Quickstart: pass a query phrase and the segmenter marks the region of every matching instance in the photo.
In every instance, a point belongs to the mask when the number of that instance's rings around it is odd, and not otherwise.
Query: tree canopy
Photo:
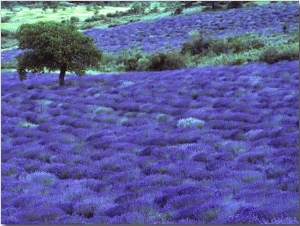
[[[79,76],[85,75],[85,70],[89,67],[98,67],[98,64],[101,59],[102,55],[101,51],[97,49],[93,42],[93,38],[85,35],[77,30],[75,26],[69,23],[61,23],[50,21],[46,22],[39,22],[32,24],[24,24],[20,26],[16,33],[16,37],[19,42],[19,48],[25,51],[18,56],[18,71],[20,80],[23,80],[27,78],[27,72],[37,73],[38,72],[44,72],[45,68],[51,71],[60,70],[59,81],[60,85],[64,85],[64,79],[66,71],[77,74]]]

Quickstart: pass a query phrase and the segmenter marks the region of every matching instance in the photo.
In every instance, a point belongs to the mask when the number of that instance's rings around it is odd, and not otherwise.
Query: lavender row
[[[168,49],[180,49],[181,45],[190,38],[189,33],[192,31],[205,31],[211,33],[216,37],[233,36],[243,34],[247,32],[264,36],[282,32],[282,24],[289,26],[288,32],[298,28],[299,18],[298,4],[285,4],[271,4],[260,6],[249,7],[240,9],[232,9],[223,11],[211,12],[205,12],[193,14],[187,14],[165,17],[160,19],[143,21],[105,29],[92,29],[85,32],[85,34],[95,37],[95,43],[100,50],[109,53],[119,54],[123,51],[135,49],[140,49],[145,53],[164,51]],[[8,61],[12,59],[21,52],[17,49],[13,50],[1,52],[1,61]]]
[[[183,69],[174,71],[92,75],[81,78],[69,74],[65,88],[58,86],[56,80],[51,74],[39,75],[30,74],[25,82],[18,82],[16,73],[8,72],[2,74],[2,223],[12,224],[49,223],[57,224],[66,223],[110,223],[114,224],[159,223],[215,223],[219,224],[240,223],[299,223],[298,182],[298,165],[299,157],[297,143],[299,134],[298,130],[299,62],[284,62],[271,65],[251,63],[243,66],[225,66]]]
[[[105,52],[114,53],[119,53],[124,50],[139,48],[146,53],[163,51],[169,48],[174,49],[179,49],[182,43],[188,40],[190,32],[195,30],[200,32],[205,31],[212,34],[216,37],[233,36],[243,34],[247,32],[264,36],[282,32],[282,26],[285,22],[289,26],[289,30],[298,29],[299,17],[298,4],[269,4],[267,5],[250,7],[239,9],[235,9],[213,12],[206,12],[165,17],[160,19],[137,22],[131,24],[105,29],[93,29],[84,33],[95,37],[96,46]]]

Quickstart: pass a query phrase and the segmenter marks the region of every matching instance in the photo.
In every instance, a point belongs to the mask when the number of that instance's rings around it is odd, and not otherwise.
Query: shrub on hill
[[[7,30],[3,29],[1,29],[1,38],[5,37],[12,38],[13,38],[13,37],[15,33],[12,31]]]
[[[265,49],[261,54],[259,58],[259,61],[267,62],[268,64],[272,64],[281,61],[286,60],[291,61],[300,59],[299,58],[299,46],[297,43],[284,48],[282,48],[280,52],[278,47],[277,49],[275,46],[270,46]]]
[[[71,24],[79,22],[79,17],[74,16],[73,15],[70,19]]]
[[[299,43],[299,31],[300,30],[296,29],[292,31],[290,37],[287,42],[288,44],[295,43]]]
[[[10,16],[5,16],[1,18],[1,22],[4,23],[9,23],[9,22],[11,18]]]
[[[141,57],[142,56],[137,53],[136,55],[132,56],[129,58],[125,60],[125,70],[128,71],[133,71],[137,70],[138,66],[138,61]]]
[[[227,39],[229,48],[232,51],[230,52],[236,53],[245,51],[250,49],[251,47],[247,41],[247,40],[241,37],[237,36],[238,37],[230,37]]]
[[[159,52],[152,55],[150,55],[149,60],[150,60],[150,64],[148,69],[152,71],[172,70],[177,69],[183,68],[186,66],[184,61],[182,55],[179,53],[174,52],[170,53]]]
[[[182,14],[183,10],[183,8],[181,7],[177,7],[179,8],[176,8],[174,12],[173,11],[172,15],[177,15]]]
[[[243,6],[243,2],[237,1],[229,1],[227,5],[227,9],[242,8]]]
[[[205,55],[211,51],[217,54],[226,53],[238,53],[246,51],[252,49],[258,49],[264,47],[264,42],[260,39],[256,37],[251,39],[243,36],[238,36],[225,38],[214,39],[209,36],[210,35],[202,34],[199,35],[195,35],[193,40],[186,42],[182,44],[181,53],[186,54],[184,53],[189,53],[194,56],[195,55],[200,55],[198,54]]]
[[[96,15],[89,18],[85,19],[85,22],[92,22],[96,21],[105,20],[106,16],[101,14],[102,15]]]
[[[128,13],[137,14],[144,13],[146,7],[142,4],[147,4],[147,2],[142,3],[138,2],[134,2],[130,9],[129,8]]]
[[[180,52],[184,54],[189,52],[190,53],[193,55],[197,55],[202,53],[206,53],[212,43],[212,39],[202,34],[201,34],[197,37],[193,37],[195,38],[191,41],[190,41],[183,43],[181,50],[182,51]]]

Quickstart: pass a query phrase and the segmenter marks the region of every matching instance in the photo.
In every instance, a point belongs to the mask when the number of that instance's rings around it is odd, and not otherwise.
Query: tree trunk
[[[60,85],[63,86],[65,84],[64,79],[67,67],[65,66],[67,65],[63,65],[60,69],[59,82]]]

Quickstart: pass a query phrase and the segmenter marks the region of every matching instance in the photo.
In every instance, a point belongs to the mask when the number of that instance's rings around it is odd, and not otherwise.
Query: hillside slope
[[[159,72],[90,75],[83,78],[68,76],[66,87],[60,87],[52,75],[29,75],[29,79],[24,82],[17,82],[17,73],[3,72],[2,77],[2,224],[44,224],[107,223],[111,224],[164,223],[214,223],[218,224],[241,223],[299,223],[298,179],[299,93],[299,61],[283,62],[271,65],[254,63],[242,66],[219,66]]]

